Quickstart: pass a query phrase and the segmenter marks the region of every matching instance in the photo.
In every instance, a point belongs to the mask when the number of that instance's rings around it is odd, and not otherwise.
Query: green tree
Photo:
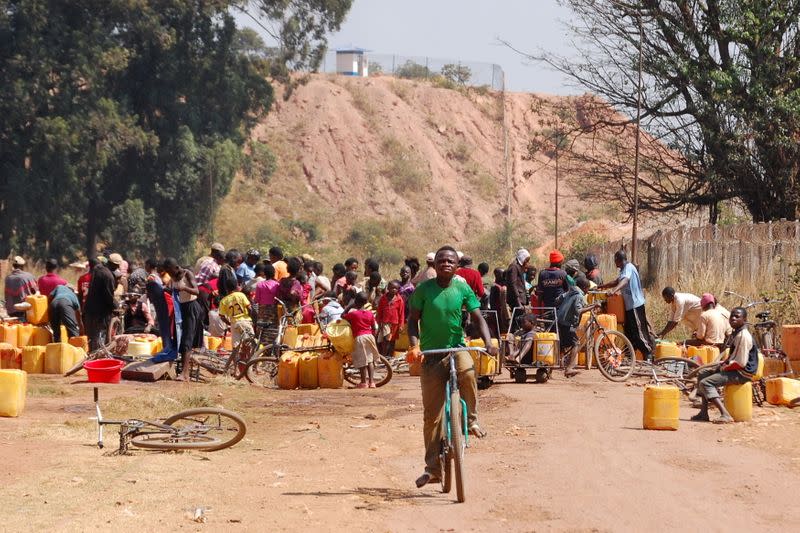
[[[103,243],[136,255],[156,250],[183,258],[191,253],[198,238],[206,238],[215,211],[242,163],[249,160],[241,153],[252,128],[271,105],[273,92],[265,77],[275,65],[254,34],[237,30],[229,8],[243,6],[243,2],[214,0],[141,2],[125,0],[0,0],[0,116],[0,257],[14,249],[35,256],[73,256],[81,250],[92,256]],[[259,3],[273,19],[285,21],[283,59],[296,65],[313,65],[327,29],[338,26],[351,2],[288,2],[278,0]],[[256,163],[270,168],[269,158],[261,157]],[[313,11],[312,20],[297,20]],[[154,240],[143,234],[155,231]]]
[[[444,78],[457,85],[464,86],[468,83],[472,77],[472,72],[469,67],[459,64],[445,64],[441,70],[441,74]]]
[[[740,199],[754,220],[797,219],[800,196],[800,47],[800,0],[711,0],[691,3],[684,0],[561,0],[577,14],[571,27],[578,43],[577,58],[562,58],[546,53],[539,57],[631,117],[637,108],[639,50],[641,42],[643,79],[642,128],[671,149],[671,153],[661,155],[658,162],[672,171],[644,187],[642,201],[645,208],[668,212],[686,205],[708,206],[714,222],[720,200]],[[590,128],[594,134],[599,126],[617,129],[628,126],[634,121],[604,113]],[[602,171],[629,191],[633,173],[610,167]],[[620,193],[623,200],[631,196],[628,191]],[[620,158],[625,161],[630,159],[629,151]]]
[[[400,78],[415,79],[425,79],[430,78],[432,74],[430,70],[427,66],[419,64],[411,60],[407,60],[404,64],[398,67],[395,72],[395,75]]]

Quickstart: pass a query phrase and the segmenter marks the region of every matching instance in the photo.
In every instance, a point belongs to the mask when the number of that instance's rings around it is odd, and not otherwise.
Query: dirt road
[[[431,531],[543,531],[742,530],[779,531],[796,530],[800,517],[797,495],[800,488],[800,411],[769,407],[758,409],[753,423],[719,426],[687,422],[692,410],[685,406],[679,432],[641,431],[642,388],[609,383],[594,371],[569,382],[557,377],[545,385],[503,383],[481,392],[482,421],[490,437],[472,445],[467,454],[467,504],[459,505],[432,487],[418,490],[412,485],[422,466],[421,405],[417,379],[401,375],[382,389],[367,391],[266,391],[228,382],[205,385],[171,383],[106,385],[100,393],[108,416],[166,414],[192,405],[219,405],[244,413],[249,427],[246,439],[230,450],[207,454],[136,452],[131,456],[110,456],[95,447],[90,386],[51,376],[32,376],[27,409],[20,419],[0,419],[0,507],[5,510],[0,531],[88,531],[102,529],[156,531]],[[113,447],[113,432],[106,440]]]

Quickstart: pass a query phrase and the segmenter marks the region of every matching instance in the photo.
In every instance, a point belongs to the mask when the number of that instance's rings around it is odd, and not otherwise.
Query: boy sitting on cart
[[[512,365],[522,364],[527,365],[532,364],[533,358],[533,343],[535,334],[536,316],[532,314],[527,314],[522,317],[520,321],[522,330],[516,333],[521,333],[521,338],[516,350],[509,354],[506,359],[506,362]]]

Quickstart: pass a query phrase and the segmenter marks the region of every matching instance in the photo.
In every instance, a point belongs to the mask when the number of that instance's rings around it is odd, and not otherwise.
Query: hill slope
[[[512,246],[546,246],[552,235],[555,180],[554,162],[544,154],[531,161],[524,159],[531,133],[542,127],[542,116],[531,110],[532,95],[507,93],[504,99],[497,93],[436,88],[425,82],[379,77],[365,79],[316,74],[287,101],[280,100],[253,133],[254,138],[269,145],[277,159],[277,170],[266,185],[239,176],[230,195],[223,201],[216,223],[216,238],[240,246],[276,242],[328,256],[333,253],[341,260],[344,250],[382,255],[390,263],[403,253],[420,254],[437,244],[451,242],[477,255],[488,256],[507,251],[496,249],[503,233],[508,193],[511,201],[512,240]],[[576,198],[566,179],[561,179],[559,232],[580,228],[615,239],[629,229],[613,221],[617,216],[613,206],[582,203]],[[508,178],[512,186],[507,186],[503,120],[508,127]],[[578,99],[570,98],[566,101],[578,106]],[[231,215],[246,212],[246,217]]]

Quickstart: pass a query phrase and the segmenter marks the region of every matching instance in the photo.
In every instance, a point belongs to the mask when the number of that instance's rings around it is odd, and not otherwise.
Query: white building
[[[337,74],[349,76],[368,77],[368,63],[367,50],[355,47],[336,49],[336,58]]]

